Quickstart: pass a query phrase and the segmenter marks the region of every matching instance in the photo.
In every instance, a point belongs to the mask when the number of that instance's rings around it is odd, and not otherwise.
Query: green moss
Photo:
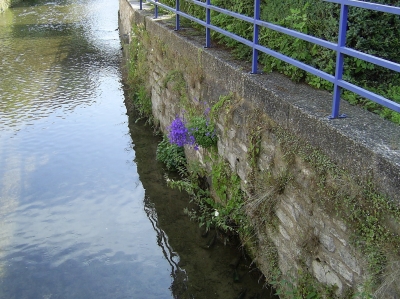
[[[149,36],[143,25],[133,26],[132,33],[132,41],[129,47],[129,58],[127,64],[127,81],[129,98],[131,98],[133,103],[139,114],[139,118],[147,118],[148,122],[152,123],[153,121],[151,95],[150,91],[151,89],[148,82],[149,78],[148,53],[149,43]]]
[[[286,158],[293,164],[293,156],[299,157],[313,169],[319,178],[315,183],[314,190],[317,195],[314,199],[326,213],[344,220],[345,224],[349,227],[348,231],[352,232],[351,238],[353,245],[360,250],[368,263],[367,268],[371,278],[368,284],[369,292],[375,290],[382,282],[381,278],[389,260],[400,260],[400,240],[399,231],[391,227],[390,223],[400,223],[400,208],[386,197],[375,190],[371,182],[357,182],[344,170],[339,168],[325,155],[315,148],[309,145],[278,127],[273,131],[278,138]]]
[[[168,72],[163,81],[163,88],[167,88],[169,83],[172,83],[172,90],[179,93],[180,94],[184,92],[186,88],[186,82],[183,75],[183,72],[179,70],[172,70]]]

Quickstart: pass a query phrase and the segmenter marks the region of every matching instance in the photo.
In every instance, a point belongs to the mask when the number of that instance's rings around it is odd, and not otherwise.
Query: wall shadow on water
[[[135,152],[135,160],[140,178],[146,192],[144,208],[157,234],[157,243],[161,247],[165,257],[171,265],[173,282],[170,288],[174,298],[194,298],[198,299],[207,298],[213,299],[218,298],[277,298],[270,289],[263,288],[263,280],[261,274],[257,269],[250,266],[251,262],[243,253],[238,242],[231,241],[231,246],[225,246],[220,238],[211,249],[205,249],[204,247],[214,232],[210,232],[208,237],[202,237],[198,224],[192,221],[183,213],[183,209],[189,206],[189,199],[186,193],[171,189],[166,186],[162,164],[156,161],[156,147],[161,138],[154,135],[153,129],[141,122],[135,122],[135,112],[128,108],[129,114],[129,126]],[[241,256],[240,262],[235,271],[231,263]]]

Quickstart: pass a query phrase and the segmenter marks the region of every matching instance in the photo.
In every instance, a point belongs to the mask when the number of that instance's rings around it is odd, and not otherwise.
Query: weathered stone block
[[[346,248],[342,247],[338,249],[338,251],[341,258],[344,263],[353,271],[359,275],[361,274],[361,270],[358,262],[357,261],[356,257],[349,252]]]
[[[332,237],[323,233],[320,233],[319,236],[319,240],[322,245],[329,251],[331,252],[335,252],[336,247],[335,246],[334,241]]]
[[[342,293],[343,285],[340,279],[339,278],[332,270],[329,266],[323,263],[316,260],[312,261],[312,266],[313,272],[318,281],[325,284],[332,286],[336,285],[338,289],[337,288],[336,294],[339,295]]]
[[[276,214],[277,216],[285,227],[292,228],[294,227],[293,221],[290,218],[281,208],[277,208],[276,210]]]
[[[329,264],[335,271],[349,282],[351,283],[353,280],[353,275],[351,271],[347,268],[345,264],[340,261],[330,257],[329,260]]]
[[[284,227],[285,226],[279,225],[279,231],[282,236],[287,240],[290,240],[291,239],[289,235]]]
[[[331,227],[330,226],[329,231],[336,239],[337,239],[341,242],[343,246],[347,246],[347,241],[343,238],[341,236],[336,230],[335,228]]]

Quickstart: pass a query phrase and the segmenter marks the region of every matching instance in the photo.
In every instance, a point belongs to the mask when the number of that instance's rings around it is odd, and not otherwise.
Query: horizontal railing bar
[[[255,20],[254,18],[246,16],[224,9],[212,5],[208,6],[204,3],[197,0],[189,0],[187,1],[203,7],[208,7],[212,10],[240,19],[247,22],[265,27],[297,38],[320,45],[332,50],[337,50],[337,44],[318,38],[293,30],[261,20]]]
[[[147,0],[147,2],[157,5],[170,11],[174,13],[184,17],[201,25],[205,27],[207,27],[207,26],[206,22],[192,16],[181,11],[177,11],[177,10],[159,2],[155,2],[154,0]]]
[[[380,58],[349,48],[338,48],[337,44],[318,38],[287,28],[267,22],[260,20],[254,20],[254,18],[247,17],[230,11],[213,6],[209,8],[217,11],[248,22],[265,27],[269,29],[289,35],[324,47],[335,51],[339,51],[345,54],[353,57],[362,59],[375,64],[395,71],[400,72],[400,64],[399,64]],[[193,3],[200,6],[207,7],[206,4],[199,1],[193,0],[189,1]],[[334,1],[342,1],[340,0],[331,0]]]
[[[398,7],[380,4],[365,2],[353,0],[324,0],[322,1],[329,2],[340,4],[344,4],[350,6],[368,9],[393,14],[400,15],[400,8]]]
[[[207,23],[204,21],[200,19],[194,17],[186,13],[179,11],[178,10],[177,14],[184,17],[201,25],[205,27],[207,27]]]
[[[334,43],[318,38],[287,28],[267,22],[260,20],[254,20],[254,18],[249,17],[241,15],[237,13],[211,5],[209,8],[219,12],[254,24],[262,26],[275,31],[279,32],[322,46],[331,50],[338,51],[350,56],[357,58],[362,58],[364,60],[375,64],[395,71],[400,72],[400,64],[399,64],[364,53],[353,49],[347,48],[338,48],[338,45]],[[207,7],[205,3],[199,1],[193,0],[188,0],[195,4],[200,6]],[[338,3],[344,0],[325,0],[328,1],[336,2]],[[359,2],[357,1],[350,1],[353,2]]]
[[[209,28],[213,30],[231,38],[248,46],[253,47],[253,42],[246,39],[230,32],[220,28],[214,25],[207,25],[207,28]]]
[[[400,113],[400,104],[385,98],[385,97],[379,95],[360,87],[343,80],[338,80],[337,83],[340,86],[361,96],[369,99],[375,102],[393,110]]]
[[[207,27],[213,30],[231,38],[248,46],[256,49],[262,52],[289,63],[304,70],[309,72],[326,80],[332,83],[336,80],[334,76],[324,72],[290,57],[280,53],[258,44],[254,44],[253,42],[220,28],[213,25],[208,25]]]
[[[212,6],[209,6],[210,9],[224,14],[227,15],[234,17],[238,19],[252,23],[253,23],[254,19],[253,17],[249,17],[244,15],[224,9],[220,8],[216,6],[210,5]]]
[[[190,2],[202,7],[211,9],[212,10],[240,19],[248,22],[253,23],[254,19],[253,17],[250,17],[233,12],[229,10],[224,9],[213,5],[208,5],[205,3],[201,2],[197,0],[188,0],[188,2]]]
[[[289,63],[299,68],[311,73],[324,79],[334,84],[335,78],[334,76],[324,72],[306,64],[295,59],[280,53],[273,50],[260,45],[254,45],[254,48],[262,52]]]
[[[325,40],[312,36],[290,29],[261,20],[255,20],[254,24],[262,26],[272,30],[286,34],[306,41],[311,42],[332,50],[336,51],[338,47],[338,45],[334,43]]]
[[[158,2],[153,1],[155,0],[147,0],[147,2],[148,2],[161,7],[175,13],[176,11],[176,9],[174,8],[172,8],[168,6],[165,4]]]
[[[400,64],[387,60],[358,51],[350,48],[344,47],[345,48],[340,48],[340,52],[347,55],[367,61],[372,63],[392,70],[398,72],[400,72]]]

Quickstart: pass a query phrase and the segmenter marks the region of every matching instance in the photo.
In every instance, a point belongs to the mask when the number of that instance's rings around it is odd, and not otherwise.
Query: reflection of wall
[[[270,216],[275,218],[273,226],[264,225],[270,220],[256,215],[256,211],[249,211],[253,219],[260,220],[257,224],[258,244],[253,250],[262,271],[268,272],[268,250],[271,239],[278,252],[279,268],[284,273],[299,269],[309,271],[316,280],[326,285],[337,285],[336,293],[344,296],[346,289],[359,287],[370,274],[364,251],[355,245],[352,238],[359,233],[353,227],[360,227],[363,223],[353,223],[345,217],[346,200],[356,197],[361,205],[358,212],[373,208],[371,198],[364,198],[365,187],[372,180],[378,191],[385,194],[397,204],[400,200],[400,155],[399,150],[400,128],[375,116],[342,103],[343,109],[350,117],[344,120],[328,120],[331,96],[325,92],[317,91],[274,74],[260,76],[249,75],[250,65],[240,65],[233,61],[225,51],[211,48],[206,50],[202,48],[203,38],[198,39],[184,31],[182,35],[177,34],[145,12],[133,11],[127,0],[120,0],[121,34],[130,33],[130,24],[143,24],[152,46],[148,51],[150,73],[149,78],[152,93],[153,113],[164,132],[174,118],[182,109],[173,84],[165,84],[167,76],[173,71],[182,72],[189,97],[204,100],[211,106],[216,103],[220,95],[234,94],[229,105],[224,106],[217,123],[219,130],[218,152],[241,178],[243,188],[254,179],[253,175],[266,171],[271,175],[260,183],[259,198],[272,193],[273,201],[267,195],[259,205],[259,209],[268,210],[268,205],[275,205]],[[252,136],[258,136],[260,148],[256,164],[249,163]],[[398,236],[400,229],[398,218],[390,219],[384,215],[379,225],[385,226],[384,222],[389,221],[388,230]],[[396,254],[385,256],[389,265],[396,264],[400,257]],[[201,150],[193,156],[201,161],[206,161]],[[388,287],[389,292],[397,293],[396,282]],[[370,226],[370,232],[377,232]]]

